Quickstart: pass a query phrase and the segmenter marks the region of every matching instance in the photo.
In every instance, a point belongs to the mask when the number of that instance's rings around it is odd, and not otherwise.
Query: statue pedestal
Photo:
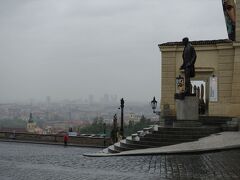
[[[184,99],[176,99],[176,120],[173,125],[175,127],[196,127],[201,126],[201,124],[199,120],[199,99],[195,96],[185,96]]]

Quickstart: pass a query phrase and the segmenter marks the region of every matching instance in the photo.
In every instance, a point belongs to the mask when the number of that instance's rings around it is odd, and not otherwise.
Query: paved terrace
[[[240,179],[240,150],[238,149],[219,152],[213,152],[201,154],[164,155],[125,156],[107,157],[100,157],[96,158],[83,156],[84,153],[96,153],[100,149],[92,148],[66,147],[60,146],[23,143],[5,142],[0,142],[0,179],[5,180],[87,180],[151,180],[180,179],[184,180],[189,179]]]

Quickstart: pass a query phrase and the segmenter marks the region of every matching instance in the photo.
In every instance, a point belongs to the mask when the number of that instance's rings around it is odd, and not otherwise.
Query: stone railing
[[[24,133],[4,132],[0,132],[0,139],[5,140],[19,141],[26,142],[30,142],[54,144],[63,144],[63,135],[58,135],[50,134],[44,135],[40,134]],[[69,138],[69,143],[70,145],[83,146],[87,146],[100,147],[107,146],[111,144],[111,142],[110,138],[106,137],[107,138],[99,137],[86,137],[78,136],[74,137],[72,136],[70,137]]]

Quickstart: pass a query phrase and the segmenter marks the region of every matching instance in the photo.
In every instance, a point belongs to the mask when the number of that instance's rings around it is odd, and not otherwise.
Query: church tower
[[[37,127],[35,122],[33,120],[32,113],[30,113],[29,118],[27,125],[27,131],[30,133],[35,133],[35,131],[36,127]]]

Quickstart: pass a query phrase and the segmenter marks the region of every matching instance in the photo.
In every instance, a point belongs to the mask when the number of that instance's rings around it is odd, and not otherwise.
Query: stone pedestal
[[[198,120],[199,118],[198,107],[199,109],[199,101],[197,97],[193,96],[187,96],[182,100],[176,99],[176,106],[177,116],[177,120]]]
[[[183,99],[176,99],[176,120],[173,124],[174,127],[196,127],[201,126],[201,124],[199,120],[199,99],[195,96],[185,96],[185,98]]]

